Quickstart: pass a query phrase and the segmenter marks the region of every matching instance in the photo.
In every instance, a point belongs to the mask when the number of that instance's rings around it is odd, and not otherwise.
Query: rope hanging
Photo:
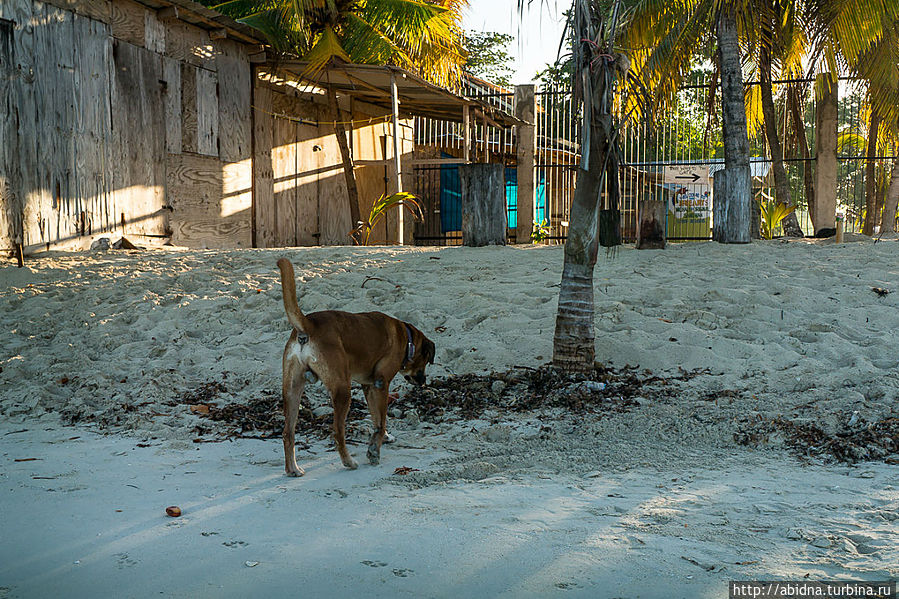
[[[335,126],[338,124],[353,126],[357,124],[373,124],[382,122],[386,122],[392,119],[392,115],[388,115],[377,117],[369,117],[365,119],[352,120],[348,121],[316,121],[294,117],[284,114],[272,112],[251,104],[251,108],[274,117],[302,124],[314,126],[327,125]]]

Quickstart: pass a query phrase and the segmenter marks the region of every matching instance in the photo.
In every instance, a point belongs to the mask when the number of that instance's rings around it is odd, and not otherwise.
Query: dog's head
[[[415,350],[411,358],[407,362],[401,371],[405,379],[414,384],[421,386],[425,384],[426,380],[425,372],[428,364],[433,364],[436,350],[435,344],[422,333],[413,328],[411,329],[417,333],[413,338]]]

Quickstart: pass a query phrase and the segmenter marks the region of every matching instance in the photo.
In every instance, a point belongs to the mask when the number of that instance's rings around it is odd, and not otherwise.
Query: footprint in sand
[[[574,582],[558,582],[553,586],[560,589],[567,590],[581,587],[578,583]]]
[[[245,546],[248,544],[241,540],[233,540],[234,539],[221,543],[227,547],[233,548]]]
[[[367,566],[375,568],[378,567],[382,567],[387,566],[387,563],[378,561],[364,560],[360,562],[360,563]]]
[[[411,574],[414,574],[414,570],[402,568],[396,568],[392,570],[392,571],[395,576],[400,577],[407,577]]]

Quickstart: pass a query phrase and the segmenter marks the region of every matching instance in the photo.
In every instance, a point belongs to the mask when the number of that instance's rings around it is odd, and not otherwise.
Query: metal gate
[[[707,115],[711,82],[700,76],[681,88],[666,115],[653,122],[627,122],[620,130],[621,167],[619,173],[622,240],[635,241],[638,199],[648,193],[667,202],[667,238],[673,241],[704,240],[711,239],[711,176],[724,166],[720,121]],[[568,86],[541,86],[536,92],[535,224],[546,224],[549,244],[565,241],[580,155],[580,116]],[[460,244],[461,234],[456,227],[461,219],[454,191],[451,159],[463,156],[461,124],[415,118],[414,190],[424,201],[427,218],[416,230],[416,243],[427,245]],[[839,129],[837,209],[846,215],[846,231],[860,232],[865,214],[865,168],[870,162],[877,177],[877,198],[882,206],[895,148],[868,157],[865,146],[867,102],[865,81],[844,77],[839,79],[838,125]],[[775,101],[785,153],[784,163],[800,225],[807,236],[814,233],[806,204],[805,170],[814,168],[815,110],[811,79],[774,81],[775,87],[797,85],[806,98],[800,107],[811,156],[803,154],[797,135],[787,135],[787,107],[782,94]],[[471,161],[501,162],[507,166],[507,195],[510,223],[515,223],[515,202],[510,181],[515,175],[516,139],[514,128],[497,129],[485,123],[473,123]],[[750,131],[750,161],[754,199],[761,200],[774,197],[773,177],[762,125]],[[511,112],[514,93],[487,85],[470,85],[465,92]],[[747,96],[759,93],[758,83],[747,83]],[[509,239],[515,242],[513,226]],[[712,112],[721,115],[720,106]]]
[[[461,198],[458,166],[464,163],[464,131],[461,123],[415,117],[413,125],[414,151],[411,188],[423,205],[424,221],[415,225],[414,237],[416,245],[461,245]],[[508,235],[508,241],[514,244],[517,215],[517,177],[516,134],[514,127],[499,128],[483,120],[471,119],[469,156],[470,162],[485,162],[505,164]],[[513,113],[514,93],[477,79],[467,79],[460,93],[499,108],[508,113]]]

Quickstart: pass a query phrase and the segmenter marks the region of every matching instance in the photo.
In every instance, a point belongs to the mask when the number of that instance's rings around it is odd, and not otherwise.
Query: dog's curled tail
[[[300,332],[308,332],[308,321],[299,308],[297,300],[294,268],[289,260],[285,258],[280,258],[277,263],[281,273],[282,295],[285,310],[289,321],[293,328]]]

